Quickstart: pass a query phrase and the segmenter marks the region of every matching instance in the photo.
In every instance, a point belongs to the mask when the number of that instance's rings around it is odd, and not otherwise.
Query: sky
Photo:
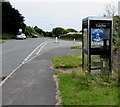
[[[53,28],[58,27],[62,27],[66,29],[68,28],[72,28],[78,30],[76,31],[80,31],[82,28],[82,19],[89,16],[100,16],[104,14],[105,5],[110,4],[115,5],[117,9],[117,6],[118,8],[118,1],[120,1],[120,0],[9,0],[13,7],[15,7],[25,18],[25,24],[32,27],[37,26],[44,30],[45,31],[52,31]],[[118,12],[116,9],[116,13],[118,13]]]

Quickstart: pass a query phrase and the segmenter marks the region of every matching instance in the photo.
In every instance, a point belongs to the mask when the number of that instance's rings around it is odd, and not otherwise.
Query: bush
[[[61,39],[70,40],[75,40],[73,39],[77,40],[80,40],[81,42],[82,38],[82,35],[80,34],[70,34],[66,35],[61,35],[60,39],[61,37]]]
[[[119,48],[120,44],[120,32],[114,32],[113,35],[113,51],[115,51]]]

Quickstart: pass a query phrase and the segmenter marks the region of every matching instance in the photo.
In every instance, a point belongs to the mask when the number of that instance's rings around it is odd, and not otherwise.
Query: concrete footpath
[[[55,84],[53,80],[53,74],[58,71],[55,71],[50,69],[51,65],[51,58],[55,56],[60,56],[65,54],[76,53],[80,53],[80,50],[72,50],[67,47],[63,47],[61,48],[53,49],[38,56],[29,62],[24,64],[18,69],[6,83],[2,86],[2,105],[55,105],[57,102],[55,98],[56,93],[56,89]]]

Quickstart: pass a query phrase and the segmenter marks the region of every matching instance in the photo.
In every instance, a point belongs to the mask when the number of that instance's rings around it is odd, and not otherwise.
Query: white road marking
[[[26,61],[29,62],[27,61],[30,57],[39,47],[40,49],[39,50],[36,54],[37,56],[46,44],[48,42],[44,42],[42,43],[33,50],[25,59],[22,63],[9,74],[2,82],[1,80],[0,87],[2,87],[2,86],[13,74],[15,72],[24,64],[25,64]],[[35,55],[34,57],[29,60],[30,61],[36,57]],[[40,47],[41,47],[42,48],[40,48]]]
[[[23,65],[23,63],[22,63],[10,73],[0,84],[0,88],[1,87],[13,74],[13,73]]]
[[[27,63],[31,61],[33,59],[37,57],[37,55],[40,55],[43,53],[39,54],[43,48],[47,43],[46,41],[41,48],[40,48],[36,54],[36,56],[33,57],[27,61]]]
[[[36,50],[46,42],[42,43],[38,46],[26,57],[24,61],[27,61]]]
[[[26,62],[27,64],[29,62],[38,56],[39,55],[37,55],[33,57]],[[40,55],[43,53],[39,54]]]
[[[37,55],[40,53],[43,48],[47,43],[46,41],[44,44],[39,50],[36,54]]]

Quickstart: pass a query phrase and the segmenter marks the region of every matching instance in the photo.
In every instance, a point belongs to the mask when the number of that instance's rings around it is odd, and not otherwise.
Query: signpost
[[[19,33],[22,33],[22,29],[19,29]]]
[[[109,71],[111,72],[111,65],[112,45],[112,20],[111,18],[99,17],[87,17],[82,20],[82,36],[83,34],[82,43],[82,50],[83,48],[82,56],[82,66],[84,71],[90,71],[88,72],[95,71],[95,70],[104,72]]]

